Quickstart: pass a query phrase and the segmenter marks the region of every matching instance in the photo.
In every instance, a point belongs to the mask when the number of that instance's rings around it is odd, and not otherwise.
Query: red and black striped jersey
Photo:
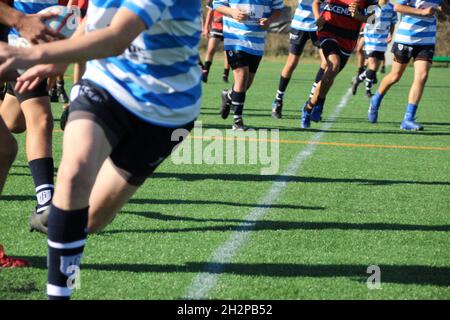
[[[352,52],[356,45],[359,34],[362,24],[362,22],[352,17],[348,6],[356,0],[327,0],[321,15],[325,20],[325,25],[318,33],[319,38],[332,38],[336,40],[341,48],[348,53]],[[369,6],[377,4],[377,0],[359,0],[358,8],[363,13]]]
[[[212,22],[211,25],[212,29],[217,30],[223,30],[223,15],[215,10],[213,12]],[[211,0],[208,3],[207,7],[212,10],[213,10],[213,1]]]

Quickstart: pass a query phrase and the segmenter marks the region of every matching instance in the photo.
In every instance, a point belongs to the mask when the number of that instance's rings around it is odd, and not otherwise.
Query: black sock
[[[370,91],[372,87],[372,85],[374,81],[376,76],[376,72],[374,70],[370,70],[370,69],[365,72],[366,74],[366,91]]]
[[[245,100],[246,93],[244,92],[235,92],[234,89],[231,93],[232,108],[235,116],[242,116]]]
[[[325,101],[325,98],[321,98],[319,97],[318,96],[316,105],[318,105],[323,106]]]
[[[318,84],[321,80],[325,71],[323,68],[320,68],[317,73],[315,79],[315,80],[311,89],[310,95],[310,99],[313,96]]]
[[[205,70],[209,72],[210,69],[212,64],[212,61],[205,61],[204,66],[204,70]]]
[[[366,68],[364,65],[363,67],[359,67],[358,70],[358,76],[366,70]]]
[[[358,75],[357,80],[360,82],[364,81],[366,79],[367,75],[367,71],[364,71]]]
[[[223,74],[224,76],[228,78],[229,74],[230,68],[225,68]]]
[[[52,205],[50,211],[48,223],[48,277],[47,292],[49,300],[56,300],[69,299],[74,287],[77,282],[76,276],[79,276],[79,267],[87,236],[88,208],[78,210],[68,211],[62,210]]]
[[[290,78],[286,78],[282,76],[280,76],[279,85],[276,96],[276,100],[283,100],[284,95],[288,85],[290,81]]]
[[[37,201],[36,210],[38,214],[41,213],[50,206],[54,191],[54,167],[53,158],[42,158],[40,159],[36,159],[29,162],[29,165],[34,181]]]
[[[63,88],[65,84],[64,80],[58,80],[56,86],[57,84],[57,87],[61,88],[62,87]]]

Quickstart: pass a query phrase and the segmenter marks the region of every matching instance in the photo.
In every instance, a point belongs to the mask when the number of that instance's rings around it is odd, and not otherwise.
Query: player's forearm
[[[220,13],[224,15],[231,16],[233,15],[234,9],[230,8],[231,7],[221,5],[221,6],[216,7],[213,9]]]
[[[395,24],[391,24],[390,28],[390,32],[389,30],[391,36],[393,36],[395,29]]]
[[[424,14],[424,13],[423,9],[419,9],[415,8],[405,5],[395,4],[394,7],[394,11],[398,12],[399,13],[415,15],[423,16]]]
[[[2,24],[8,27],[17,28],[20,26],[22,20],[25,16],[24,14],[10,7],[4,3],[0,1],[0,24]]]
[[[145,30],[145,26],[142,21],[129,11],[125,9],[125,12],[121,10],[114,18],[110,26],[81,35],[76,36],[69,39],[40,45],[34,47],[26,50],[25,55],[29,60],[33,64],[64,63],[72,63],[104,58],[122,54],[125,50],[138,35]]]
[[[211,23],[213,14],[213,10],[212,9],[208,9],[208,13],[206,17],[204,25],[204,29],[208,29]]]
[[[318,20],[320,17],[320,0],[314,0],[313,5],[312,3],[312,8],[313,14],[316,20]]]

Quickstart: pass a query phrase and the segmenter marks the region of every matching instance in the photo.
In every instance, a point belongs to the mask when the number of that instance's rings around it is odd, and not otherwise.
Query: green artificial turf
[[[339,75],[327,99],[323,122],[306,131],[299,129],[299,108],[307,98],[318,66],[312,63],[301,64],[295,74],[286,94],[283,120],[270,118],[271,104],[275,94],[282,62],[265,60],[262,64],[247,98],[244,115],[246,125],[256,128],[279,129],[280,147],[279,172],[271,175],[260,175],[261,165],[174,165],[169,158],[146,183],[106,230],[89,238],[81,268],[81,289],[74,292],[73,299],[177,299],[185,297],[194,278],[206,268],[214,251],[225,243],[252,210],[261,206],[261,201],[278,178],[288,182],[282,191],[249,233],[247,240],[230,261],[222,264],[217,284],[206,295],[212,299],[450,299],[450,291],[450,83],[449,68],[433,68],[418,112],[418,122],[425,126],[425,131],[412,133],[399,130],[414,69],[408,68],[403,78],[384,98],[377,125],[366,122],[368,100],[363,95],[363,84],[355,97],[351,97],[338,117],[330,117],[348,89],[355,67],[351,64]],[[30,259],[33,268],[0,270],[0,299],[45,299],[46,267],[46,237],[36,233],[29,233],[27,223],[34,204],[33,186],[25,155],[25,135],[18,135],[19,152],[0,202],[0,240],[9,254]],[[220,91],[228,86],[221,82],[221,61],[217,58],[204,91],[201,119],[204,129],[218,128],[222,131],[231,127],[231,119],[223,120],[219,117]],[[319,143],[293,176],[283,176],[293,158],[309,146],[305,143],[322,131]],[[381,268],[381,290],[369,290],[366,284],[370,264]],[[56,165],[61,157],[62,133],[56,130],[54,139]],[[54,104],[55,119],[61,114],[61,105]]]

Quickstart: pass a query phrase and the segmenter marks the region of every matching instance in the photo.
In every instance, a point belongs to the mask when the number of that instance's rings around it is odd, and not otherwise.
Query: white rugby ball
[[[40,11],[39,14],[51,13],[58,14],[55,17],[45,20],[45,24],[66,38],[70,38],[77,28],[78,28],[80,19],[80,10],[76,7],[71,7],[69,8],[65,6],[57,5],[46,8]]]

